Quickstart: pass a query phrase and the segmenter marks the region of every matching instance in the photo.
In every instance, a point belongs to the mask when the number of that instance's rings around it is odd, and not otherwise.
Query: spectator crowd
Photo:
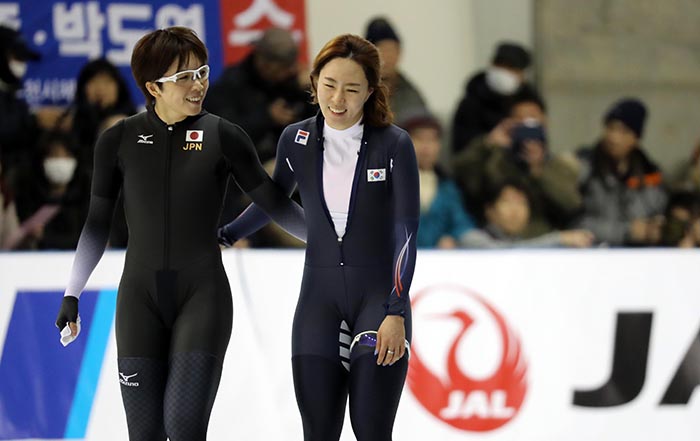
[[[600,110],[600,131],[576,146],[552,148],[548,135],[548,109],[542,93],[528,80],[533,54],[520,44],[504,41],[495,46],[490,65],[468,78],[448,131],[429,109],[424,96],[401,66],[402,42],[399,32],[387,18],[377,16],[368,23],[363,36],[377,47],[382,57],[382,78],[388,90],[395,123],[407,131],[414,145],[419,168],[421,217],[417,243],[421,248],[600,247],[674,247],[691,248],[700,246],[700,144],[691,148],[682,171],[672,174],[662,171],[644,147],[644,132],[651,112],[640,97],[612,97],[608,107]],[[22,82],[28,63],[41,62],[41,56],[16,30],[0,25],[0,250],[74,250],[87,214],[94,144],[102,131],[138,111],[129,94],[128,81],[108,59],[89,60],[77,74],[75,95],[68,107],[30,109],[21,96]],[[278,138],[286,125],[312,116],[318,111],[309,98],[309,70],[299,62],[299,47],[290,32],[272,27],[265,32],[241,62],[225,67],[218,78],[213,78],[204,108],[241,126],[250,135],[264,164],[273,167]],[[236,245],[258,247],[294,247],[303,245],[273,225]],[[221,224],[233,219],[249,203],[233,181],[229,183]],[[122,249],[128,242],[128,228],[122,205],[118,204],[109,245]]]

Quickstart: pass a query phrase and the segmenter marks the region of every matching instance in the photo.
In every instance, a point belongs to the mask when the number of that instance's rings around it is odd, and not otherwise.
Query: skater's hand
[[[60,332],[68,323],[72,336],[76,336],[78,331],[76,322],[78,317],[78,299],[73,296],[63,296],[62,303],[55,323]]]
[[[377,354],[377,364],[382,366],[391,365],[405,355],[405,333],[404,318],[398,315],[387,315],[379,328],[377,335],[376,356]]]

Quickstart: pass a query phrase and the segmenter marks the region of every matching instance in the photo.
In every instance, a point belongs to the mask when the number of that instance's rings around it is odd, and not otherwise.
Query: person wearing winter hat
[[[490,66],[474,75],[467,83],[465,94],[459,104],[453,120],[452,149],[455,153],[468,148],[473,139],[478,136],[489,132],[507,117],[512,104],[513,97],[523,93],[538,95],[534,87],[525,80],[526,72],[531,64],[531,55],[529,51],[517,43],[504,41],[498,44],[494,52]]]
[[[379,51],[381,59],[381,72],[382,80],[389,90],[390,106],[394,114],[396,121],[403,121],[416,109],[422,109],[427,113],[427,106],[422,94],[398,67],[401,58],[402,50],[401,40],[391,23],[385,17],[375,17],[368,23],[365,34],[365,38],[376,46]]]
[[[41,58],[39,53],[31,49],[18,30],[0,25],[0,141],[2,154],[0,158],[0,162],[8,175],[14,167],[28,158],[30,150],[37,140],[36,136],[38,125],[35,115],[31,113],[28,105],[24,99],[17,95],[22,86],[22,80],[26,72],[28,62],[37,61]]]
[[[577,153],[581,167],[580,179],[584,206],[579,225],[592,231],[601,242],[611,246],[646,246],[658,244],[661,237],[662,216],[667,200],[667,193],[664,187],[661,170],[644,151],[640,144],[648,112],[644,103],[636,98],[623,98],[614,103],[603,116],[603,133],[600,139],[593,147],[581,149]]]
[[[647,111],[646,107],[640,100],[633,98],[626,98],[618,101],[609,109],[604,118],[604,122],[606,125],[614,121],[619,121],[625,125],[627,129],[631,130],[638,139],[642,137],[645,122],[647,115]]]

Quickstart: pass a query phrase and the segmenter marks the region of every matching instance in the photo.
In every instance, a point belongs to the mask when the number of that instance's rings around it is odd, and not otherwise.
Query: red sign
[[[251,49],[250,44],[260,38],[263,32],[270,27],[276,27],[286,29],[290,31],[299,45],[299,58],[302,63],[308,63],[308,55],[305,16],[305,0],[221,0],[221,25],[224,42],[224,65],[230,65],[239,61],[247,55]]]
[[[453,427],[467,431],[489,431],[499,428],[516,416],[523,402],[527,388],[527,364],[518,338],[497,310],[478,295],[464,288],[452,286],[435,286],[423,290],[415,296],[412,305],[414,319],[433,320],[446,321],[457,331],[454,337],[439,332],[429,334],[429,327],[421,331],[414,326],[416,334],[411,350],[408,377],[408,384],[416,399],[434,416]],[[465,373],[462,367],[467,366],[474,361],[460,356],[460,346],[470,341],[472,326],[477,324],[477,320],[492,321],[491,333],[498,333],[496,340],[502,345],[495,369],[483,377],[476,378]],[[429,361],[422,353],[428,343],[435,347],[446,347],[446,352],[442,360],[435,361],[435,355]],[[429,366],[435,367],[437,363],[446,374],[441,375]]]

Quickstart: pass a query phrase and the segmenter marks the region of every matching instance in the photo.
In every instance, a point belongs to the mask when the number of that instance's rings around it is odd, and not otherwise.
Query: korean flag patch
[[[203,140],[203,130],[187,130],[186,135],[186,142],[202,142]]]
[[[368,169],[367,172],[367,178],[368,182],[376,182],[385,181],[386,179],[386,172],[385,168],[381,168],[383,169]]]
[[[295,143],[301,144],[303,145],[307,145],[308,137],[309,137],[309,133],[310,132],[299,129],[298,130],[295,137]]]

